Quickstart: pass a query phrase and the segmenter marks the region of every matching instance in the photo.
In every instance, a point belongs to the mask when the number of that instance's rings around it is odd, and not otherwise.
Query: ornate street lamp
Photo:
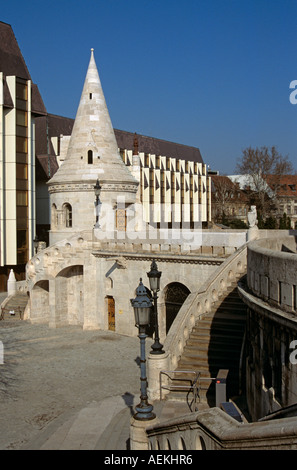
[[[135,326],[139,329],[140,349],[141,387],[140,403],[135,407],[136,411],[133,419],[140,420],[149,420],[155,418],[155,414],[152,412],[153,406],[148,403],[147,390],[146,364],[145,351],[146,327],[148,326],[150,319],[150,313],[152,304],[140,277],[140,282],[138,287],[136,290],[136,299],[131,299],[131,303],[134,309],[135,322]]]
[[[96,223],[94,227],[96,228],[100,228],[99,221],[99,217],[100,213],[101,203],[99,197],[101,193],[101,187],[99,181],[99,179],[97,179],[96,184],[94,187],[94,189],[96,200]]]
[[[151,270],[147,273],[149,280],[150,288],[153,293],[154,305],[154,310],[155,332],[155,336],[154,334],[155,341],[152,347],[151,353],[156,355],[166,353],[163,349],[163,345],[160,343],[159,338],[158,316],[157,305],[157,293],[160,289],[160,280],[162,272],[158,271],[156,263],[154,259],[151,264]]]

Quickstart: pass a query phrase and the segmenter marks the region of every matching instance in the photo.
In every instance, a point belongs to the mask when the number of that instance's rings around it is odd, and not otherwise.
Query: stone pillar
[[[169,364],[169,353],[165,351],[165,354],[159,355],[155,355],[149,354],[147,361],[148,381],[148,387],[147,392],[149,400],[153,401],[160,400],[160,371],[164,370],[168,370]],[[166,390],[162,391],[165,395]]]
[[[150,445],[146,431],[146,428],[158,424],[159,422],[158,418],[154,418],[150,420],[137,420],[132,417],[130,423],[130,446],[131,450],[150,450]]]
[[[105,274],[103,269],[105,260],[102,260],[92,255],[90,255],[87,263],[84,264],[83,287],[84,294],[83,301],[83,329],[87,330],[104,329],[103,321],[104,317],[104,302],[105,292],[104,288]]]
[[[11,296],[16,294],[16,280],[15,275],[13,269],[11,269],[10,272],[7,284],[7,296]]]
[[[50,279],[49,282],[49,327],[51,328],[55,328],[57,327],[56,316],[56,279]]]

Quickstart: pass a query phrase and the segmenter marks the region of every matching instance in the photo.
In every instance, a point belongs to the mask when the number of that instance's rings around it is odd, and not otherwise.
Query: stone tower
[[[100,202],[102,203],[100,213],[100,226],[103,231],[117,230],[117,212],[120,205],[122,214],[130,205],[135,203],[138,183],[124,163],[119,153],[114,132],[102,88],[94,57],[94,52],[91,48],[91,56],[78,109],[65,160],[48,184],[51,208],[51,222],[50,245],[77,232],[93,229],[96,219],[96,209],[94,187],[98,178],[101,186]]]

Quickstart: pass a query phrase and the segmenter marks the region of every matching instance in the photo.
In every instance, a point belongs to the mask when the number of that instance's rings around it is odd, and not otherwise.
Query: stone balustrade
[[[151,450],[189,450],[193,451],[198,450],[290,450],[297,449],[297,424],[296,417],[253,423],[240,423],[219,408],[215,407],[208,410],[190,414],[161,423],[147,427],[146,431],[149,442],[149,446]]]
[[[165,354],[161,355],[149,355],[148,360],[148,371],[149,383],[148,394],[151,400],[156,400],[160,399],[160,372],[163,370],[175,370],[182,354],[188,338],[197,320],[204,314],[206,314],[211,310],[212,304],[222,296],[231,282],[237,279],[246,272],[246,263],[247,245],[245,244],[231,256],[225,260],[217,270],[210,277],[199,290],[190,294],[182,306],[169,331],[164,343]]]
[[[296,312],[296,282],[297,263],[296,240],[294,236],[289,237],[281,237],[273,239],[262,239],[254,241],[249,244],[247,257],[248,261],[248,270],[247,283],[250,290],[255,296],[263,300],[274,307],[280,308],[287,312]]]

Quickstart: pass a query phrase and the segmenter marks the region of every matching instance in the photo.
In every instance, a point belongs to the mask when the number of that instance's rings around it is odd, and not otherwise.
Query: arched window
[[[51,223],[52,227],[57,227],[58,223],[58,216],[56,204],[53,203],[52,205],[51,212]]]
[[[94,151],[90,150],[88,152],[88,164],[93,164],[93,152]]]
[[[63,206],[64,215],[65,225],[65,226],[69,228],[72,227],[72,208],[70,204],[69,203],[65,203]]]

